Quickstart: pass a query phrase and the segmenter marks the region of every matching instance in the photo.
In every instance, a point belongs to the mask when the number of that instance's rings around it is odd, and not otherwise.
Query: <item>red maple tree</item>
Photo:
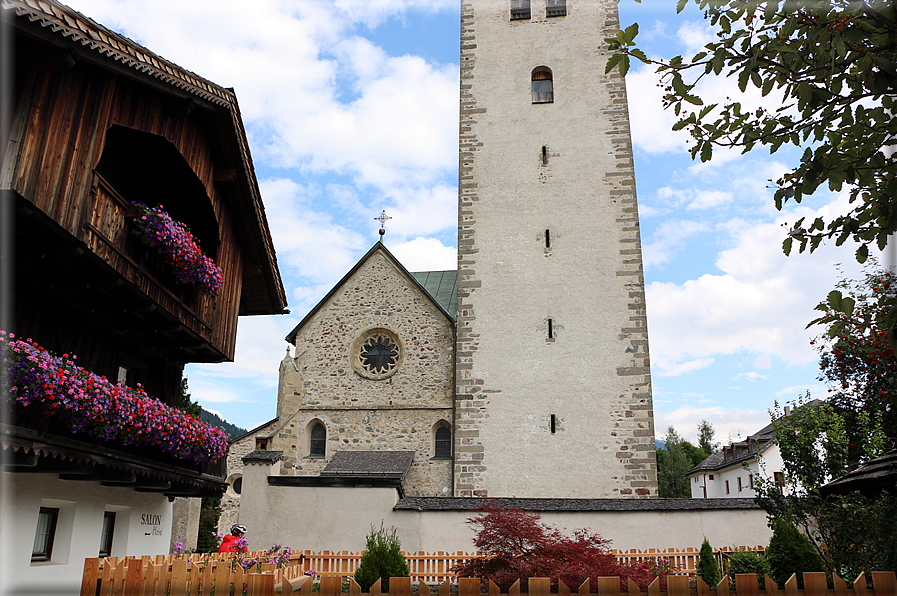
[[[592,591],[596,591],[598,577],[621,577],[621,590],[628,591],[628,579],[632,579],[644,591],[657,576],[648,568],[621,565],[610,551],[610,541],[585,529],[577,529],[569,537],[559,530],[540,521],[539,516],[517,508],[508,507],[501,501],[491,501],[480,507],[483,512],[465,522],[476,528],[475,547],[486,556],[454,566],[453,571],[460,577],[476,577],[481,579],[485,590],[491,580],[505,592],[519,579],[521,590],[528,591],[527,580],[533,577],[548,577],[556,590],[558,581],[562,581],[573,590],[589,578]],[[661,590],[665,590],[665,577],[661,577]]]

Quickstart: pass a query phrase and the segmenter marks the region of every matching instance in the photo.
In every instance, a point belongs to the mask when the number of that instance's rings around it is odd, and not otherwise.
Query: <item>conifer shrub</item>
[[[381,579],[381,589],[385,594],[389,589],[389,577],[409,577],[409,567],[401,551],[401,547],[396,528],[385,529],[382,520],[379,530],[372,525],[370,532],[367,536],[365,549],[354,579],[366,593],[377,580]]]
[[[770,570],[770,575],[779,586],[783,586],[793,573],[797,573],[798,585],[799,589],[804,589],[802,573],[807,572],[820,572],[825,570],[824,562],[807,536],[786,519],[778,518],[773,525],[773,534],[766,552],[766,557]]]
[[[765,575],[770,573],[769,565],[765,557],[754,551],[743,549],[738,549],[728,555],[728,575],[730,582],[730,587],[735,590],[735,575],[740,574],[757,574],[759,585],[760,590],[765,590]]]
[[[722,575],[711,546],[706,537],[705,537],[702,544],[699,555],[699,559],[696,571],[696,575],[702,579],[710,588],[715,590],[722,578]]]

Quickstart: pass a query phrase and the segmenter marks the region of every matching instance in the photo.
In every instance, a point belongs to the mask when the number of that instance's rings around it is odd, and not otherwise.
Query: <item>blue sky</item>
[[[284,336],[377,240],[377,216],[384,208],[391,217],[385,243],[410,270],[455,269],[456,231],[459,0],[255,0],[251,3],[228,0],[70,0],[70,6],[181,66],[223,86],[236,88],[292,314],[288,316],[241,318],[235,363],[187,366],[192,397],[234,423],[249,429],[275,416],[278,366],[287,346]],[[837,282],[839,262],[848,276],[858,276],[852,247],[823,246],[812,255],[782,256],[783,224],[799,217],[843,212],[847,196],[824,192],[778,213],[768,185],[798,159],[798,151],[785,149],[772,156],[760,149],[747,155],[721,151],[706,165],[690,161],[684,133],[672,133],[673,114],[663,110],[653,70],[636,64],[627,76],[644,255],[652,374],[658,439],[672,423],[682,435],[693,438],[700,419],[710,419],[723,441],[756,431],[767,423],[772,402],[789,400],[808,390],[818,397],[825,394],[809,339],[820,331],[804,329],[815,306]],[[673,0],[620,1],[621,24],[640,23],[640,46],[651,56],[691,55],[714,36],[695,9],[677,16]],[[731,79],[702,81],[702,94],[713,101],[740,95]],[[742,99],[746,105],[779,107],[773,93],[765,98],[750,92]]]

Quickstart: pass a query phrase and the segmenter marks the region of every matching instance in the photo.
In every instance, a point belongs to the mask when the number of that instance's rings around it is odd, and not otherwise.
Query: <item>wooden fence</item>
[[[239,567],[233,573],[227,560],[213,560],[201,570],[190,571],[190,567],[200,567],[185,560],[157,564],[148,557],[143,559],[131,558],[113,562],[109,559],[88,559],[85,563],[85,575],[80,596],[241,596],[271,596],[287,594],[312,596],[315,591],[310,576],[301,575],[301,566],[262,570],[254,573],[244,573]],[[753,596],[808,596],[897,596],[897,580],[894,572],[873,572],[873,588],[868,588],[865,576],[861,574],[851,586],[834,575],[833,589],[828,587],[825,573],[807,573],[803,576],[805,588],[798,590],[796,576],[792,576],[781,590],[769,576],[765,577],[766,587],[761,591],[756,574],[736,575],[735,590],[731,590],[728,579],[723,579],[714,591],[699,578],[694,578],[694,591],[691,577],[682,575],[667,576],[667,592],[660,592],[660,582],[657,578],[644,592],[630,580],[624,590],[619,577],[597,578],[597,596]],[[327,576],[320,579],[316,596],[343,596],[343,579],[337,576]],[[390,578],[388,596],[412,596],[412,578]],[[480,596],[483,586],[479,579],[460,578],[458,582],[457,596]],[[546,578],[531,578],[528,582],[528,596],[548,596],[552,593],[550,580]],[[558,582],[557,596],[591,596],[591,583],[587,580],[573,591],[562,582]],[[350,578],[348,585],[348,596],[363,596],[360,586]],[[419,596],[435,596],[428,584],[420,581]],[[449,596],[451,592],[449,582],[445,582],[435,594]],[[381,596],[379,579],[365,595]],[[488,596],[502,596],[498,587],[490,581]],[[521,596],[518,581],[507,592],[507,596]]]
[[[452,552],[442,552],[430,553],[420,552],[402,552],[409,566],[410,576],[413,581],[424,581],[431,584],[438,584],[455,577],[451,570],[454,566],[472,559],[483,557],[482,553]],[[303,570],[314,569],[319,576],[352,576],[359,566],[362,552],[338,551],[305,551],[293,551],[292,561],[304,566]],[[611,550],[620,563],[626,565],[642,565],[661,559],[669,560],[671,565],[681,574],[694,576],[699,558],[699,550],[692,548],[684,549],[650,549],[642,550],[634,549],[623,551]],[[728,547],[715,550],[714,554],[721,569],[727,570],[727,556],[736,549]],[[758,546],[748,549],[762,553],[765,548]]]

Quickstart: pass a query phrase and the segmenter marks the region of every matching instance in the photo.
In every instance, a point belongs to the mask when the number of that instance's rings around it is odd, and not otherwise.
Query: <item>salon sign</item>
[[[162,516],[158,514],[140,514],[140,527],[144,530],[144,536],[163,536]]]

